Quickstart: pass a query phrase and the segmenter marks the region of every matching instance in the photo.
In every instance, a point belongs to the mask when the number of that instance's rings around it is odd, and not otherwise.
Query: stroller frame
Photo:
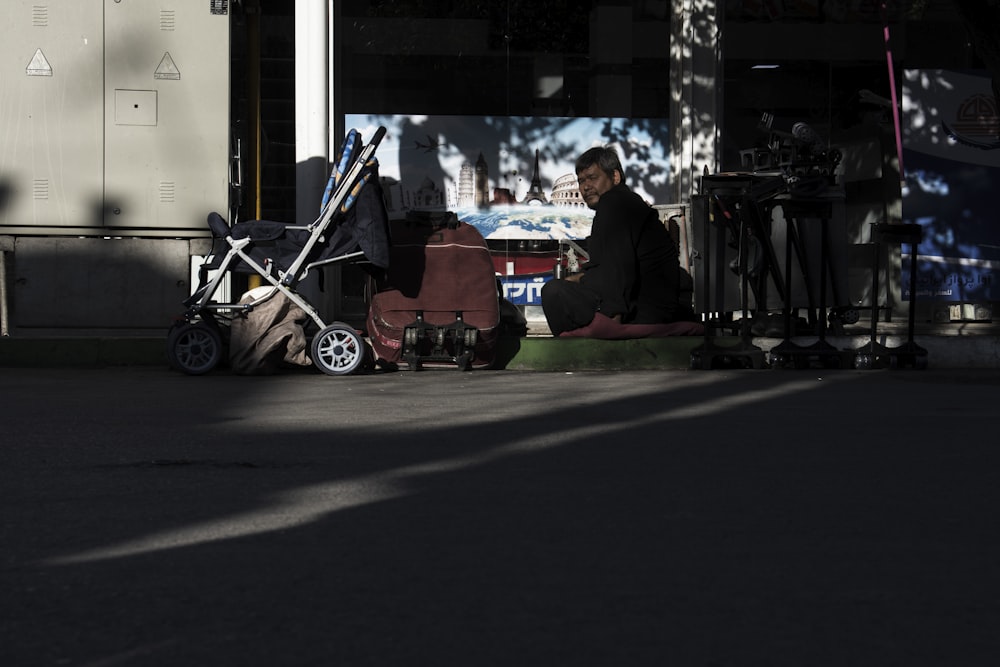
[[[326,323],[316,308],[294,289],[311,270],[328,265],[364,258],[366,254],[360,250],[309,262],[309,257],[317,245],[324,242],[333,222],[346,214],[371,175],[366,169],[387,130],[380,126],[367,145],[363,145],[352,161],[349,141],[360,141],[356,130],[351,130],[329,179],[319,217],[308,225],[287,225],[279,222],[282,233],[297,230],[308,234],[289,267],[283,271],[268,260],[260,262],[250,252],[257,240],[251,235],[235,239],[232,228],[217,212],[209,214],[207,221],[215,241],[223,240],[229,248],[221,258],[214,251],[199,269],[199,287],[183,303],[186,309],[175,321],[168,334],[167,343],[168,360],[173,368],[190,375],[200,375],[212,370],[223,358],[224,342],[228,343],[228,326],[235,318],[252,310],[280,293],[302,309],[318,330],[311,340],[312,362],[323,372],[330,375],[345,375],[356,371],[372,354],[353,326],[340,322]],[[246,303],[223,303],[212,300],[227,274],[239,263],[244,263],[272,287],[265,294]],[[216,271],[215,275],[208,281],[208,271]]]

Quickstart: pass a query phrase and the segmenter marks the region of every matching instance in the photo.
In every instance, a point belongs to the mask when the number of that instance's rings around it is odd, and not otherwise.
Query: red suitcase
[[[477,229],[459,220],[454,213],[410,212],[405,220],[391,222],[392,246],[387,276],[375,285],[367,319],[367,333],[378,358],[394,364],[404,362],[412,371],[427,366],[456,366],[460,369],[489,368],[494,361],[499,328],[499,296],[496,275],[488,246]]]

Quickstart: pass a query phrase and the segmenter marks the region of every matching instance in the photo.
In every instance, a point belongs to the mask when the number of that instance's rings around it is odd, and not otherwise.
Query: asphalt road
[[[307,373],[253,379],[221,374],[191,378],[151,367],[97,370],[0,369],[0,665],[706,665],[995,665],[1000,657],[1000,447],[998,437],[1000,371],[719,371],[552,373],[426,371],[336,378]]]

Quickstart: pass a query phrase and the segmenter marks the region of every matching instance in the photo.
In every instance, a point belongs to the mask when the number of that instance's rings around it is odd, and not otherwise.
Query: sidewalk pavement
[[[575,338],[561,339],[536,334],[529,328],[529,335],[520,337],[509,336],[501,338],[498,348],[498,367],[514,371],[641,370],[683,370],[692,368],[691,353],[706,342],[703,337],[678,337],[613,341]],[[74,334],[18,335],[0,338],[0,367],[79,367],[167,365],[165,331],[163,335],[102,333],[98,334]],[[927,367],[937,369],[977,369],[1000,368],[1000,327],[990,323],[977,324],[921,325],[915,329],[914,342],[927,352]],[[851,351],[865,346],[872,338],[861,329],[856,329],[843,336],[827,336],[826,342],[838,350]],[[908,341],[905,326],[896,322],[881,326],[875,342],[888,347],[896,347]],[[773,337],[754,337],[751,343],[766,354],[783,340]],[[712,341],[722,347],[740,344],[739,337],[723,336]],[[807,346],[819,340],[815,336],[790,339],[798,345]],[[852,353],[846,352],[841,368],[851,368]]]

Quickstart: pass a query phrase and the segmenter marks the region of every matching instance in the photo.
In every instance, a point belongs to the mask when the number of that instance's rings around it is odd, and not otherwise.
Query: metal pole
[[[333,0],[329,0],[326,10],[326,32],[327,58],[326,93],[327,133],[329,137],[326,152],[331,162],[341,159],[337,152],[340,147],[340,138],[337,133],[336,102],[333,97],[334,85],[334,74],[336,59],[336,49],[338,45],[333,38],[334,32],[333,15],[334,9]]]
[[[259,0],[252,0],[246,5],[247,19],[247,57],[248,105],[249,125],[248,132],[249,148],[248,152],[252,170],[250,191],[252,199],[250,210],[250,218],[256,220],[261,219],[262,209],[262,153],[261,146],[262,128],[261,109],[262,105],[260,33],[261,8]],[[262,286],[261,277],[257,274],[252,274],[247,277],[247,289],[253,289]]]
[[[6,253],[0,248],[0,336],[5,337],[9,337],[8,305],[7,294],[6,265]]]
[[[295,53],[296,179],[296,221],[300,224],[310,224],[318,215],[327,177],[329,158],[328,95],[327,0],[299,0],[295,7]]]

